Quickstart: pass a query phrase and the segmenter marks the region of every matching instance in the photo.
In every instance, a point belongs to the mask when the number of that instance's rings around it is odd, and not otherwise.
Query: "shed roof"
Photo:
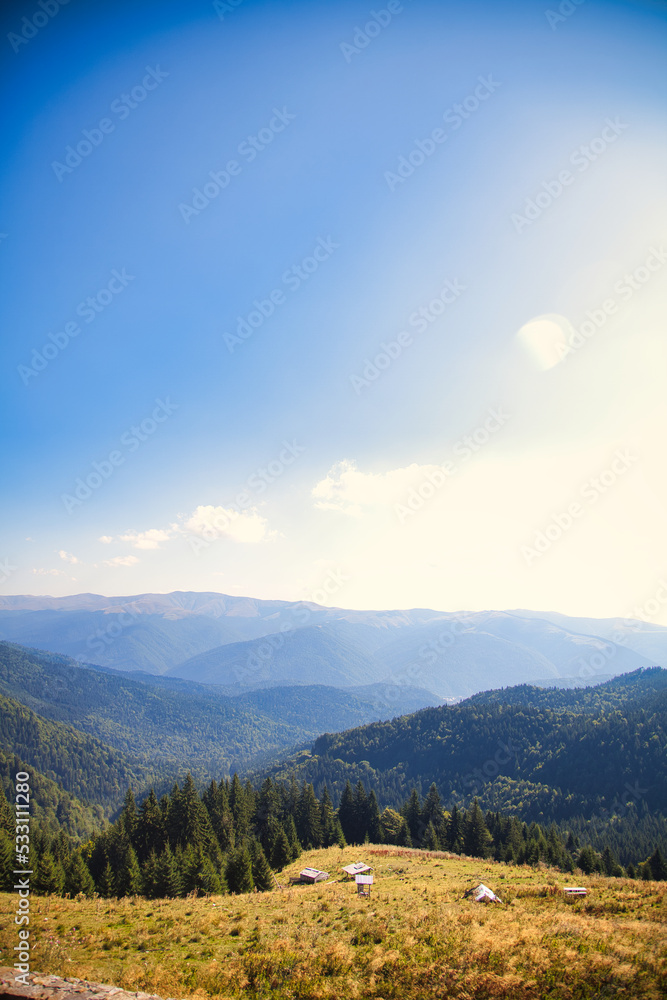
[[[343,867],[342,870],[351,876],[356,875],[362,873],[372,871],[371,866],[361,862],[359,862]]]

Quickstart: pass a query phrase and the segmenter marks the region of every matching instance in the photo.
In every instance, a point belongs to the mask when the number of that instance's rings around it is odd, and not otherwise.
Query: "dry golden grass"
[[[32,926],[36,941],[32,970],[104,982],[169,997],[272,998],[278,1000],[340,1000],[344,998],[382,998],[388,1000],[519,998],[574,1000],[614,997],[659,999],[667,994],[667,884],[582,876],[568,877],[552,870],[510,866],[420,851],[365,847],[310,851],[279,876],[284,885],[306,865],[330,871],[332,882],[290,887],[269,893],[182,900],[64,900],[53,897],[32,899]],[[363,859],[374,865],[375,882],[370,900],[357,897],[354,883],[341,880],[341,865]],[[1,964],[13,964],[15,897],[2,893]],[[462,898],[466,888],[480,880],[498,892],[506,905],[478,904]],[[561,890],[565,884],[584,884],[591,890],[585,899],[566,901]]]

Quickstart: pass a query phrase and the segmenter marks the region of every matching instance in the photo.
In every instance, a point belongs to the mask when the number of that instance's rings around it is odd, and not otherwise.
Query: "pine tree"
[[[447,827],[447,843],[449,850],[460,855],[463,849],[464,819],[455,803],[453,807]]]
[[[355,827],[355,809],[354,794],[349,779],[348,779],[342,794],[338,810],[338,816],[345,838],[348,843],[352,843],[356,832]]]
[[[653,880],[659,881],[663,881],[667,880],[667,866],[658,847],[656,849],[652,856],[648,859],[647,864],[649,866]]]
[[[109,862],[107,861],[97,883],[97,889],[101,897],[107,899],[115,896],[115,880],[113,871]]]
[[[440,849],[440,842],[432,819],[430,820],[426,829],[423,840],[423,845],[427,850],[436,851]]]
[[[312,784],[304,784],[302,789],[297,812],[297,834],[300,842],[307,849],[318,848],[322,843],[322,833],[320,821],[320,807],[315,796]]]
[[[368,798],[362,782],[359,780],[355,788],[354,795],[354,822],[353,843],[363,843],[368,833]]]
[[[137,830],[139,822],[139,814],[137,810],[135,799],[131,786],[127,791],[125,798],[123,807],[119,818],[118,825],[123,829],[132,845],[134,845],[136,841]]]
[[[215,780],[212,780],[204,795],[202,800],[208,812],[212,828],[222,853],[228,853],[234,846],[234,822],[229,803],[228,789],[225,783],[216,784]]]
[[[42,854],[38,861],[33,883],[34,891],[39,895],[52,894],[61,895],[64,888],[65,876],[61,864],[55,860],[50,850],[45,850]]]
[[[376,844],[381,843],[382,838],[379,807],[375,793],[372,789],[368,796],[367,813],[366,833],[370,842]]]
[[[475,799],[464,823],[463,840],[464,851],[468,856],[483,858],[487,857],[491,851],[493,842],[477,800]]]
[[[210,858],[204,856],[201,866],[197,874],[197,888],[200,894],[213,895],[218,895],[223,894],[226,890],[226,886],[214,866]]]
[[[118,897],[133,896],[141,893],[142,885],[141,874],[136,853],[128,840],[124,840],[117,856],[115,875],[115,893]]]
[[[155,887],[156,895],[160,898],[175,898],[182,895],[182,878],[174,855],[168,843],[157,859],[155,870]]]
[[[75,851],[71,856],[65,870],[65,881],[64,890],[73,898],[81,893],[86,897],[91,898],[95,891],[95,885],[89,870],[82,857],[80,851]]]
[[[142,804],[140,810],[135,837],[138,858],[143,862],[148,858],[151,852],[157,854],[161,852],[166,844],[167,836],[164,820],[164,815],[153,789],[151,788],[149,794]]]
[[[9,835],[13,837],[15,833],[15,822],[14,815],[8,801],[2,784],[0,782],[0,829]]]
[[[282,825],[279,825],[275,838],[272,843],[269,858],[271,866],[276,870],[280,871],[290,863],[292,859],[292,852],[288,838]]]
[[[7,892],[13,892],[14,876],[12,873],[14,868],[14,843],[7,834],[4,829],[0,829],[0,891]]]
[[[598,864],[597,859],[593,850],[589,845],[585,845],[579,852],[577,863],[579,868],[586,874],[590,874],[598,869]]]
[[[250,843],[251,869],[253,882],[258,891],[270,891],[273,886],[273,877],[271,869],[259,840],[253,839]]]
[[[231,853],[228,858],[225,871],[226,882],[230,893],[237,894],[251,892],[254,887],[251,858],[247,846],[243,844]]]
[[[233,777],[229,793],[229,799],[230,807],[234,822],[235,836],[237,840],[243,839],[248,832],[250,824],[250,819],[252,811],[246,792],[236,772]]]
[[[326,785],[325,784],[320,802],[320,824],[322,839],[322,843],[324,847],[334,846],[337,842],[336,819],[331,799]]]
[[[416,789],[413,788],[407,803],[403,806],[402,813],[406,820],[412,842],[416,847],[421,841],[422,827],[420,797]]]
[[[291,854],[291,860],[297,860],[301,854],[302,848],[298,838],[293,815],[289,815],[285,824],[284,827],[290,846]]]
[[[437,790],[435,783],[432,783],[423,804],[421,816],[423,827],[427,827],[429,823],[432,823],[437,835],[439,836],[444,824],[444,813],[441,804],[440,796]]]
[[[155,851],[151,851],[147,859],[145,860],[141,869],[141,877],[142,891],[143,895],[150,899],[158,898],[157,856]]]

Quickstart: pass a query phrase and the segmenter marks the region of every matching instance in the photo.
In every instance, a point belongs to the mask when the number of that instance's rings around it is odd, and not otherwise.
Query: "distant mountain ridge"
[[[0,597],[0,639],[61,653],[83,662],[123,671],[135,671],[221,686],[229,693],[276,686],[327,684],[340,689],[378,683],[393,691],[400,710],[400,693],[404,687],[429,692],[433,703],[464,698],[486,689],[528,683],[576,685],[667,662],[667,628],[648,623],[611,619],[572,618],[555,612],[525,611],[442,612],[426,609],[367,611],[323,607],[313,603],[264,600],[206,592],[177,592],[108,597],[88,593],[59,598],[29,596]]]

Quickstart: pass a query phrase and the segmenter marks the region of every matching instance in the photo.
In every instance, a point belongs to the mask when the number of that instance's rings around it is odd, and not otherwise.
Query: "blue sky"
[[[4,104],[0,253],[3,257],[3,494],[0,593],[129,593],[193,589],[285,599],[311,598],[347,607],[538,608],[602,616],[637,612],[667,625],[667,560],[665,434],[665,4],[656,2],[461,4],[408,0],[372,7],[362,3],[71,3],[6,4],[2,14],[3,72],[13,98]]]

